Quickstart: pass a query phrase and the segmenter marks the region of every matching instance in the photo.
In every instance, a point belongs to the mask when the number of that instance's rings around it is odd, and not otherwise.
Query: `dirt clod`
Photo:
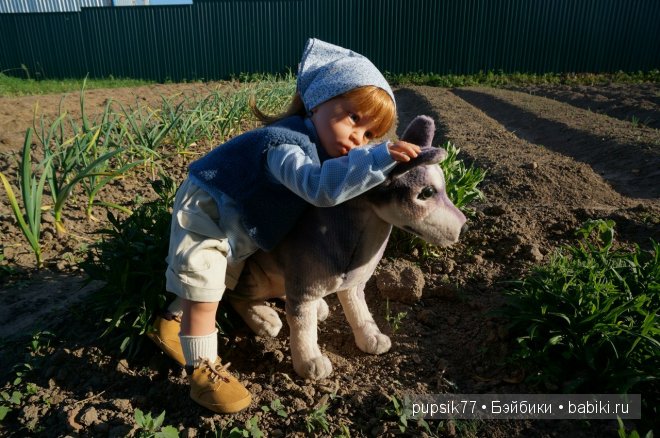
[[[383,297],[398,302],[408,304],[412,304],[420,300],[422,296],[422,292],[425,284],[424,275],[420,268],[410,261],[403,259],[398,259],[394,260],[382,260],[379,268],[375,275],[377,287]]]
[[[82,411],[80,416],[79,423],[85,426],[91,426],[99,422],[98,413],[95,407],[88,407]]]

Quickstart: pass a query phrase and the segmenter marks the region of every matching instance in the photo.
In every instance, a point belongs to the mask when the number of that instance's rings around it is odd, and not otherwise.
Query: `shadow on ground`
[[[464,89],[454,89],[452,92],[500,123],[519,138],[573,158],[590,166],[612,185],[615,190],[625,196],[646,199],[657,199],[660,195],[660,186],[657,182],[660,178],[660,157],[657,152],[636,144],[621,144],[612,139],[603,138],[542,117],[522,109],[496,97],[476,91]]]

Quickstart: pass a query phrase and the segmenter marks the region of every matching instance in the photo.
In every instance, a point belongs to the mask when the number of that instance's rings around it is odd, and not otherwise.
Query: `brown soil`
[[[476,205],[466,237],[435,260],[421,262],[426,282],[422,299],[414,305],[391,303],[392,313],[408,312],[399,330],[393,333],[385,320],[385,305],[374,284],[367,285],[368,301],[378,323],[393,339],[392,351],[376,358],[358,351],[335,296],[328,299],[332,314],[319,328],[319,339],[335,370],[332,376],[317,383],[301,380],[292,369],[285,328],[277,339],[257,338],[243,328],[221,340],[222,351],[255,397],[248,411],[229,416],[213,415],[188,399],[184,373],[159,353],[151,350],[129,363],[106,345],[84,312],[84,297],[99,284],[81,286],[85,277],[76,264],[101,224],[89,221],[73,206],[66,211],[67,238],[58,238],[47,214],[43,237],[45,269],[32,271],[33,257],[18,230],[4,195],[0,197],[0,238],[5,258],[3,266],[16,272],[0,288],[2,326],[0,332],[5,379],[13,378],[10,365],[26,361],[23,349],[34,332],[48,329],[56,334],[29,380],[37,385],[34,393],[0,425],[0,433],[21,436],[31,432],[47,436],[124,436],[134,429],[134,409],[157,414],[166,410],[165,423],[180,428],[182,436],[202,436],[220,428],[239,426],[255,414],[266,436],[308,436],[304,417],[323,401],[329,402],[328,419],[333,437],[345,424],[354,436],[392,436],[400,433],[396,419],[383,413],[392,394],[400,398],[407,393],[523,393],[537,391],[525,385],[519,370],[502,364],[512,343],[502,322],[487,313],[502,304],[503,280],[521,277],[561,244],[574,242],[573,230],[589,218],[615,219],[619,240],[647,246],[650,237],[660,241],[660,105],[660,85],[654,84],[590,87],[540,86],[518,89],[408,87],[396,90],[402,127],[416,114],[428,114],[438,122],[437,142],[450,140],[461,148],[461,158],[489,172],[482,186],[487,200]],[[431,428],[444,427],[442,434],[462,436],[615,436],[616,422],[520,421],[443,424],[431,421]],[[35,103],[51,117],[57,112],[60,95],[0,98],[0,170],[13,177],[25,130],[32,122]],[[159,101],[159,95],[199,92],[232,84],[162,85],[128,89],[87,91],[88,111],[101,111],[108,96],[127,104]],[[129,178],[105,188],[101,198],[130,205],[137,196],[154,197],[145,183]],[[285,419],[260,408],[279,398],[289,415]],[[75,115],[78,111],[78,95],[67,96],[63,107]],[[170,171],[180,180],[184,175],[184,162],[171,162]],[[401,254],[392,248],[388,256],[420,262],[415,255]],[[410,425],[407,434],[420,435],[419,430]],[[106,214],[99,209],[94,215],[102,219]]]

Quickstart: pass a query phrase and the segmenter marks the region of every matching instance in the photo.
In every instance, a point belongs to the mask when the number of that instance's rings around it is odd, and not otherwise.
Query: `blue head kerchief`
[[[308,112],[323,102],[356,88],[370,85],[378,87],[386,91],[395,103],[394,95],[389,85],[379,70],[365,57],[353,51],[317,39],[309,38],[306,44],[299,67],[297,82],[297,87],[305,107]]]

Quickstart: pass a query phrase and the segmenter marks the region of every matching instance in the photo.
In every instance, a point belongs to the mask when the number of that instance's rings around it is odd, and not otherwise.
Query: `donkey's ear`
[[[401,137],[401,140],[423,147],[427,147],[431,146],[434,135],[435,127],[435,123],[431,117],[423,115],[420,115],[416,117],[409,123]]]
[[[390,174],[390,178],[396,178],[407,172],[416,166],[436,164],[441,162],[447,157],[447,153],[445,149],[438,147],[423,147],[417,157],[407,162],[403,162],[396,165]]]

